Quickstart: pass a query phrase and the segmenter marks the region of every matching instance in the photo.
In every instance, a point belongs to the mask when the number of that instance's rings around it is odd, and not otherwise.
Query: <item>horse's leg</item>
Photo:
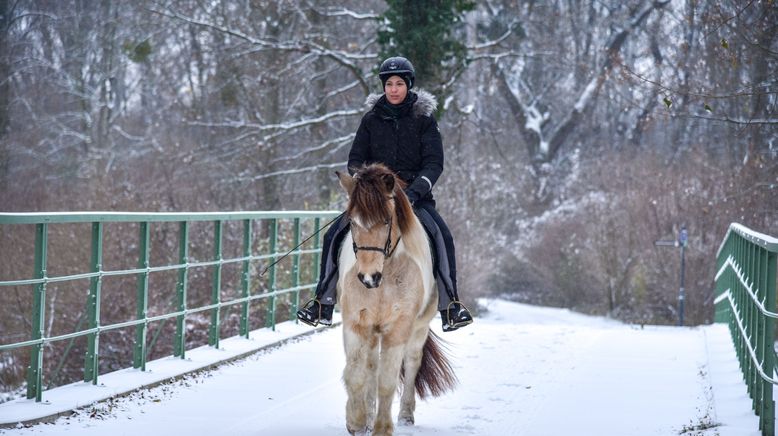
[[[406,314],[397,319],[393,329],[382,337],[378,382],[378,413],[376,419],[374,435],[378,436],[391,435],[393,431],[393,426],[391,410],[393,400],[398,387],[400,370],[405,354],[407,344],[413,332],[415,316]]]
[[[376,399],[378,387],[379,363],[379,353],[378,340],[377,336],[371,336],[371,346],[366,351],[366,355],[367,375],[365,387],[365,405],[367,413],[366,420],[368,428],[373,428],[376,417]]]
[[[362,435],[366,434],[368,430],[366,395],[366,387],[371,384],[368,379],[375,376],[368,371],[368,361],[365,357],[367,356],[370,344],[368,340],[355,332],[352,326],[343,326],[346,363],[343,375],[344,382],[348,397],[346,408],[347,429],[351,435],[357,434]]]
[[[415,381],[421,363],[423,352],[423,348],[427,338],[429,329],[426,325],[420,325],[413,333],[405,348],[405,355],[403,360],[404,374],[403,389],[400,404],[400,409],[398,417],[398,425],[413,425],[416,402]]]
[[[403,344],[386,344],[386,339],[381,346],[378,380],[378,412],[376,418],[373,434],[375,436],[383,436],[392,435],[393,429],[393,425],[391,413],[392,402],[397,389],[400,369],[404,352],[404,348]]]

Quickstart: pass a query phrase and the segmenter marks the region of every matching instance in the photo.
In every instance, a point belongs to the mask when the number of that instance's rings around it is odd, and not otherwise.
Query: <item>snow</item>
[[[587,86],[581,94],[578,100],[574,106],[574,111],[581,113],[591,99],[597,86],[598,77],[596,77],[591,80]]]
[[[534,104],[530,106],[525,108],[525,114],[526,118],[525,129],[535,131],[538,135],[538,136],[542,137],[542,125],[549,117],[549,113],[547,112],[542,115]]]
[[[43,395],[43,402],[37,404],[34,400],[20,399],[0,404],[0,424],[32,420],[46,416],[62,413],[119,395],[125,394],[144,386],[154,385],[178,376],[202,370],[223,362],[283,343],[285,341],[310,333],[312,329],[290,321],[277,324],[275,330],[264,328],[250,332],[250,339],[236,337],[220,340],[218,349],[206,345],[185,352],[185,360],[171,356],[146,363],[146,371],[130,368],[99,376],[97,386],[90,383],[75,383],[45,391]],[[339,314],[333,321],[339,320]]]
[[[683,327],[634,326],[563,310],[530,306],[498,300],[483,300],[489,312],[472,325],[452,333],[441,333],[436,320],[432,327],[449,342],[449,349],[460,383],[456,391],[440,398],[418,402],[415,427],[396,427],[397,436],[468,435],[620,435],[652,436],[657,435],[758,436],[758,421],[751,408],[726,325]],[[340,378],[344,364],[340,327],[334,327],[196,375],[82,409],[71,417],[58,419],[55,423],[0,431],[9,435],[125,435],[148,434],[185,435],[346,435],[344,414],[346,395]],[[28,403],[29,408],[53,407]],[[80,396],[75,388],[67,395]]]

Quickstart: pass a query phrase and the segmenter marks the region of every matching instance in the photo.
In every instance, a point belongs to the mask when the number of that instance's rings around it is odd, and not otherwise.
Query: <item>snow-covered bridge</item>
[[[447,396],[419,403],[416,427],[397,427],[397,435],[638,435],[758,435],[758,419],[752,412],[728,330],[724,324],[690,328],[627,325],[601,318],[589,317],[562,310],[492,300],[483,302],[488,311],[473,326],[445,335],[461,385]],[[126,435],[149,434],[184,435],[345,435],[345,393],[340,380],[344,364],[339,327],[323,330],[221,366],[95,405],[85,405],[95,396],[130,388],[223,359],[229,355],[303,333],[312,329],[289,322],[278,325],[276,331],[252,331],[252,339],[236,338],[222,341],[219,349],[190,350],[187,360],[168,358],[148,363],[146,373],[134,368],[103,376],[98,386],[82,383],[47,391],[45,403],[23,400],[0,405],[0,422],[52,414],[60,409],[86,406],[51,423],[0,431],[10,435]]]
[[[35,278],[0,282],[4,286],[31,286],[35,297],[31,341],[0,345],[0,350],[28,347],[31,351],[27,398],[0,404],[0,432],[10,434],[196,434],[271,435],[345,434],[345,393],[340,380],[344,365],[339,327],[317,331],[290,321],[276,323],[276,298],[282,296],[296,308],[301,292],[314,286],[301,280],[302,255],[312,255],[315,266],[318,250],[292,249],[286,289],[271,268],[265,293],[251,295],[252,262],[279,259],[279,220],[290,219],[292,235],[284,241],[294,247],[301,239],[303,220],[312,220],[314,229],[320,228],[320,219],[337,213],[296,212],[270,213],[243,212],[199,214],[0,214],[0,224],[35,224]],[[712,435],[760,435],[760,422],[752,408],[773,419],[772,385],[772,335],[775,312],[775,273],[778,241],[733,224],[720,250],[717,280],[717,320],[729,323],[697,327],[634,326],[557,309],[533,307],[499,300],[483,300],[482,315],[474,325],[446,335],[460,384],[456,392],[419,404],[416,427],[398,427],[397,435],[658,435],[681,434]],[[52,277],[47,271],[48,224],[91,223],[90,272]],[[46,286],[52,283],[89,279],[87,328],[52,336],[45,331]],[[86,336],[85,379],[93,383],[81,382],[42,391],[43,352],[45,344]],[[110,222],[140,222],[139,268],[106,271],[103,262],[103,224]],[[101,282],[104,276],[137,276],[138,318],[114,324],[101,323]],[[98,375],[99,335],[117,328],[136,329],[135,367]],[[150,223],[171,222],[179,225],[179,263],[154,266],[149,257]],[[147,313],[150,273],[177,271],[175,312],[152,316]],[[174,355],[146,363],[150,322],[175,320]],[[210,304],[192,308],[187,297],[188,271],[194,268],[214,268]],[[197,260],[189,255],[189,224],[198,221],[213,222],[212,260]],[[187,350],[187,318],[199,312],[211,313],[207,346]],[[231,263],[241,266],[237,298],[222,300],[221,267]],[[240,307],[240,336],[219,339],[222,307]],[[222,242],[226,221],[238,222],[232,240],[242,241],[241,257],[224,256]],[[251,302],[263,301],[271,327],[248,331]],[[267,254],[257,254],[252,234],[257,219],[269,222]],[[317,272],[309,267],[307,277],[317,277]]]

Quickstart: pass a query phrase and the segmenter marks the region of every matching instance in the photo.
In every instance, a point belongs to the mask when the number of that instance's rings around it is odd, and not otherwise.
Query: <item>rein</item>
[[[339,219],[346,214],[346,210],[327,223],[318,230],[308,237],[295,247],[293,248],[276,260],[263,269],[263,271],[258,275],[261,277],[272,267],[282,260],[290,255],[294,251],[303,245],[309,240],[315,236],[334,222]]]

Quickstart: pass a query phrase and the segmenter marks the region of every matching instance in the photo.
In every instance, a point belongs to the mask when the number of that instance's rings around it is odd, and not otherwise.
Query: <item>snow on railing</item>
[[[774,348],[776,309],[776,278],[778,239],[752,230],[740,224],[732,223],[717,253],[718,270],[714,280],[717,295],[714,301],[715,321],[728,323],[739,361],[756,413],[759,417],[760,429],[763,435],[775,436],[775,403],[773,397],[773,385],[778,384],[775,374],[776,356]]]

